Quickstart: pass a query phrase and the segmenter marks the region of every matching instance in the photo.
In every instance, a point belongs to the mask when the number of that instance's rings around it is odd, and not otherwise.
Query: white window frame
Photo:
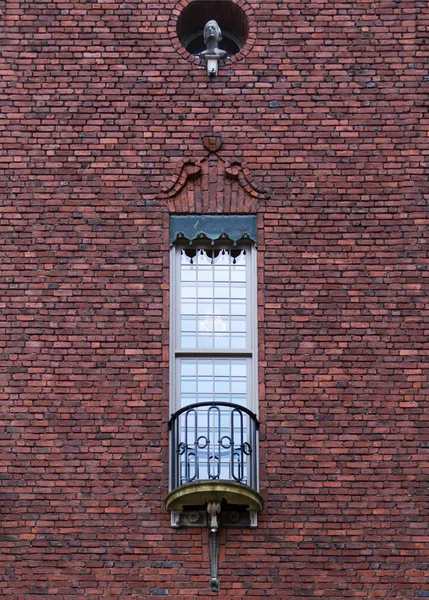
[[[257,308],[257,251],[255,246],[249,242],[237,243],[236,248],[246,250],[246,297],[247,301],[246,308],[247,341],[248,345],[245,349],[216,349],[180,348],[180,291],[181,250],[190,247],[188,243],[175,243],[171,248],[170,261],[170,371],[169,377],[170,399],[170,411],[171,415],[181,408],[180,403],[180,359],[185,358],[244,358],[248,360],[247,381],[247,408],[258,417],[258,331]],[[192,249],[200,249],[229,248],[233,249],[231,245],[220,240],[213,246],[209,240],[193,242]]]

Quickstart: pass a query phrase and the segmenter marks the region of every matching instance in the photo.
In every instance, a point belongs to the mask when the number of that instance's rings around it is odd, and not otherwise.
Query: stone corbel
[[[218,563],[219,557],[219,531],[221,506],[220,502],[208,502],[207,507],[207,511],[209,518],[209,542],[210,556],[211,578],[211,591],[215,592],[219,591]]]

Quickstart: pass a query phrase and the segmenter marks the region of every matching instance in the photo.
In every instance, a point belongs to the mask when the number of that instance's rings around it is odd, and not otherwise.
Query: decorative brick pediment
[[[168,202],[169,212],[180,213],[229,214],[240,213],[256,213],[259,200],[269,197],[268,191],[260,188],[253,182],[249,171],[240,160],[227,161],[217,156],[222,144],[219,136],[209,136],[203,139],[204,146],[208,152],[207,157],[201,160],[188,159],[180,163],[173,178],[171,185],[163,189],[160,197]]]

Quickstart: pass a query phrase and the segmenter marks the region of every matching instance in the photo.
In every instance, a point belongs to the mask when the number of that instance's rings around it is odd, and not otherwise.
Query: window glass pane
[[[182,298],[190,298],[192,299],[196,297],[196,289],[194,285],[186,284],[182,284],[181,289],[181,294]]]
[[[234,317],[236,318],[231,319],[231,332],[245,332],[246,330],[246,319],[244,318],[240,318]]]
[[[195,394],[197,389],[196,384],[196,380],[195,378],[187,377],[183,377],[181,381],[181,389],[182,393],[187,394]]]
[[[246,288],[245,284],[238,283],[235,283],[231,284],[231,298],[237,299],[246,297]]]
[[[231,269],[231,281],[238,282],[245,282],[246,278],[245,267],[243,266],[237,267],[239,266],[233,266]]]
[[[182,317],[181,322],[181,329],[182,333],[185,332],[195,332],[196,334],[196,318],[187,316],[186,317]]]
[[[181,251],[181,261],[182,265],[190,265],[194,264],[194,260],[196,255],[196,251],[192,249],[185,249]]]
[[[197,306],[195,301],[183,301],[182,304],[182,315],[196,315],[196,312]]]
[[[246,315],[246,304],[245,300],[232,300],[231,303],[231,315]]]
[[[201,282],[212,282],[213,280],[213,268],[210,266],[200,266],[198,270],[198,280]]]
[[[230,313],[230,303],[228,300],[224,301],[220,300],[216,300],[214,306],[214,311],[215,315],[219,315],[220,316],[225,315],[229,315]],[[231,310],[231,314],[235,314],[232,312]]]
[[[212,315],[208,314],[204,315],[206,316],[199,316],[198,321],[198,330],[200,334],[212,334],[214,330],[214,319]]]
[[[246,407],[245,406],[247,405],[247,400],[245,395],[237,395],[239,394],[232,396],[232,402],[235,404]]]
[[[247,361],[244,359],[236,359],[238,360],[234,360],[231,364],[231,376],[234,377],[246,377],[247,369]]]
[[[215,384],[214,388],[215,394],[226,394],[230,393],[230,382],[229,378],[216,378],[215,380]]]
[[[199,360],[198,361],[198,372],[199,376],[208,376],[212,377],[213,375],[213,360],[209,359],[205,360],[206,359],[201,359]]]
[[[214,345],[213,340],[213,335],[206,334],[204,335],[199,335],[198,338],[198,343],[197,347],[200,349],[208,349],[213,348]]]
[[[245,335],[243,334],[232,334],[231,337],[231,348],[234,349],[245,349],[246,347],[246,342]]]
[[[247,359],[226,359],[222,358],[202,359],[180,359],[180,388],[181,406],[185,406],[191,403],[208,402],[220,402],[233,403],[245,406],[247,397]]]
[[[198,279],[198,287],[197,292],[198,294],[198,298],[212,298],[213,296],[213,285],[210,283],[202,282]],[[198,273],[199,277],[200,273]]]
[[[234,394],[245,394],[246,392],[246,382],[245,378],[232,378],[231,381],[231,393]]]
[[[246,250],[237,250],[232,252],[233,258],[233,265],[239,265],[237,266],[245,265],[246,263],[246,254],[247,256]]]
[[[245,250],[215,249],[203,249],[201,250],[182,250],[181,296],[180,315],[184,317],[196,316],[196,327],[190,319],[181,321],[181,348],[215,349],[243,349],[247,347],[246,327],[247,279],[246,254]],[[191,332],[196,334],[196,338],[189,336]]]
[[[223,394],[219,393],[216,394],[216,401],[218,402],[222,402],[229,403],[230,401],[230,396],[229,391],[227,394]]]
[[[230,288],[229,283],[216,283],[214,287],[214,297],[217,298],[229,298],[230,296]]]
[[[225,266],[229,266],[230,262],[230,253],[226,250],[221,250],[216,252],[215,253],[215,257],[214,262],[217,266],[221,268]]]
[[[204,265],[205,264],[207,265],[212,264],[212,251],[210,250],[201,249],[198,253],[198,261],[200,265]]]
[[[183,392],[181,395],[181,406],[187,406],[196,403],[197,399],[196,395],[191,394],[187,394]]]
[[[209,402],[213,402],[213,393],[211,392],[209,393],[199,393],[197,398],[197,402],[202,402],[200,403]]]
[[[244,362],[245,365],[247,361],[237,360],[232,361],[228,359],[217,359],[214,363],[214,373],[216,377],[224,376],[229,377],[232,369],[233,371],[237,362]]]
[[[182,270],[181,277],[182,281],[187,282],[192,282],[196,281],[196,267],[194,266],[182,266]]]
[[[191,375],[196,376],[197,369],[196,368],[196,362],[194,359],[188,360],[185,359],[181,361],[181,372],[182,376],[187,376]]]
[[[208,316],[213,315],[213,301],[211,300],[198,300],[198,315],[201,316]]]
[[[181,339],[182,345],[182,347],[187,349],[196,347],[196,336],[194,335],[189,334],[185,333],[182,333]]]
[[[228,282],[230,279],[230,270],[228,266],[216,266],[215,270],[214,277],[215,282]]]
[[[231,348],[230,339],[230,337],[225,335],[220,334],[215,334],[214,341],[214,347],[217,349],[227,349]]]
[[[213,392],[213,379],[211,376],[210,378],[204,377],[199,377],[198,380],[198,394],[212,394]]]

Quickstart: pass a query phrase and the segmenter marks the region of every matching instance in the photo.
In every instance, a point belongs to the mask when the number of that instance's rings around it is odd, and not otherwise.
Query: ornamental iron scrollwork
[[[256,416],[246,408],[235,404],[206,402],[185,407],[174,414],[169,422],[172,435],[172,489],[194,482],[214,480],[231,481],[256,489],[257,481],[256,450],[258,422]]]

